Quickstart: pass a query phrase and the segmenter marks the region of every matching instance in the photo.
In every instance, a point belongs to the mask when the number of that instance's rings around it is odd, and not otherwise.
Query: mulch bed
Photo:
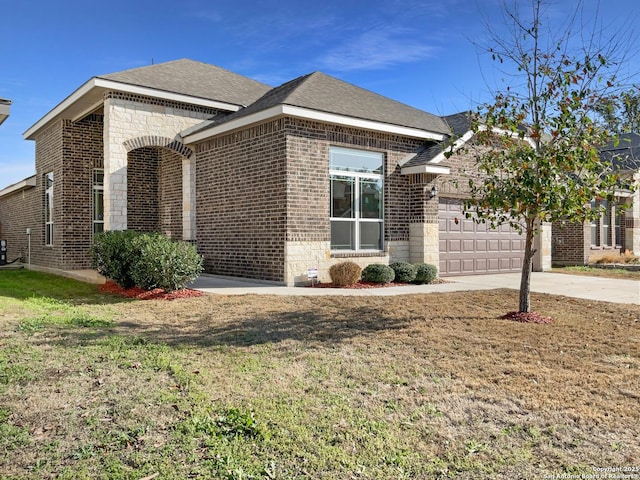
[[[553,319],[539,314],[535,312],[520,312],[512,311],[498,318],[502,319],[514,321],[522,323],[527,323],[548,324],[553,323]]]
[[[173,300],[181,298],[185,298],[198,297],[203,295],[203,292],[190,289],[184,289],[171,292],[166,292],[159,288],[152,290],[146,290],[136,287],[126,289],[118,285],[112,281],[107,281],[106,283],[100,286],[100,292],[109,293],[122,296],[129,298],[133,298],[141,300],[150,300],[154,299],[165,300]]]

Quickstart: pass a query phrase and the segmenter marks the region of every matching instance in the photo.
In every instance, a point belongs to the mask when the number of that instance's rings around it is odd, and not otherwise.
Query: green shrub
[[[416,276],[416,266],[412,264],[404,262],[395,262],[390,264],[390,266],[393,270],[395,274],[395,281],[405,283],[409,283],[415,280]]]
[[[438,272],[436,266],[429,264],[424,263],[422,264],[416,264],[416,271],[417,269],[416,276],[414,282],[416,283],[425,284],[432,283],[437,277]]]
[[[96,235],[90,251],[92,268],[124,288],[138,287],[148,290],[160,288],[166,291],[172,291],[183,288],[187,282],[194,280],[202,271],[202,258],[197,252],[194,246],[184,242],[176,242],[161,234],[147,234],[130,231],[108,231]]]
[[[126,230],[124,231],[108,231],[97,234],[90,249],[91,266],[101,274],[115,282],[123,288],[130,288],[135,284],[131,274],[131,264],[138,256],[133,243],[134,239],[141,234],[133,231]]]
[[[370,264],[362,270],[362,280],[365,281],[377,283],[389,283],[393,281],[395,277],[395,273],[393,269],[387,265],[381,264]]]
[[[168,292],[184,288],[187,282],[194,280],[203,271],[202,258],[197,252],[195,246],[185,242],[176,242],[161,234],[144,234],[137,237],[134,241],[138,256],[131,266],[131,274],[135,285],[146,290],[158,288]]]
[[[359,280],[362,270],[362,269],[358,264],[348,261],[347,262],[343,262],[332,265],[329,270],[329,274],[334,285],[339,286],[346,286],[355,284]]]

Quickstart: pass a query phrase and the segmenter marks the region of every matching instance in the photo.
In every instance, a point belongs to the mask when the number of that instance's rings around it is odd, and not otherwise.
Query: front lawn
[[[549,325],[515,323],[496,319],[517,306],[517,291],[502,290],[378,297],[208,296],[170,301],[131,301],[101,294],[96,287],[33,272],[0,270],[0,479],[187,479],[318,479],[541,478],[563,474],[594,475],[594,468],[640,466],[640,307],[532,294],[533,309],[556,320]]]

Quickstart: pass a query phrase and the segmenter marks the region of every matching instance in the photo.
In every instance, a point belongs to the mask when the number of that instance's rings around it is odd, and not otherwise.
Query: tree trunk
[[[534,218],[527,218],[526,223],[526,231],[525,252],[523,262],[520,287],[519,302],[519,312],[530,312],[530,287],[533,257],[534,253],[533,247],[534,229]]]

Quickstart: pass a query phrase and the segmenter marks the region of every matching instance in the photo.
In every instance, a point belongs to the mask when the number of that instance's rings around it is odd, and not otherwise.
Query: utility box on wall
[[[0,240],[0,265],[6,265],[7,263],[7,241],[5,240]]]

